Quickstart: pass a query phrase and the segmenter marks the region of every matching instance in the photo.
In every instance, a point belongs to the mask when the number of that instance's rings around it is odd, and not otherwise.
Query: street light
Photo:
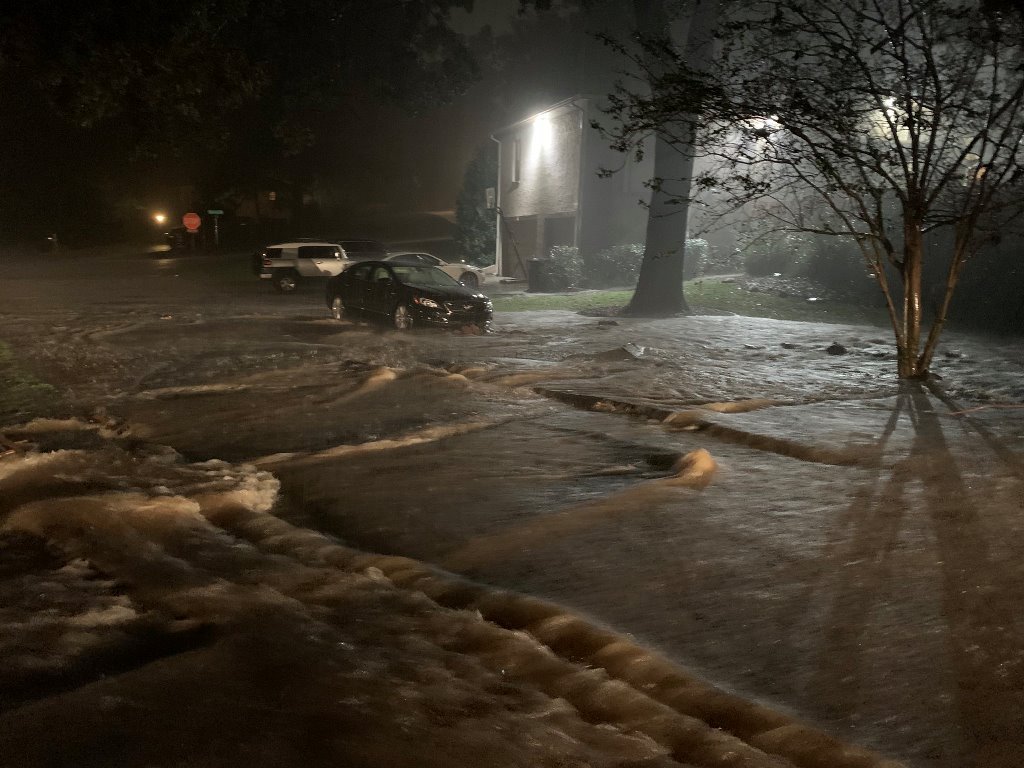
[[[159,225],[163,225],[167,220],[167,216],[163,213],[156,213],[152,216],[155,223]]]

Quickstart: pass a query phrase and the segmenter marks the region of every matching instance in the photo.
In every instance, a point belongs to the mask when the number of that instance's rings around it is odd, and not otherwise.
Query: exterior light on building
[[[553,142],[553,126],[549,113],[536,114],[533,119],[532,133],[529,154],[531,162],[535,164],[540,161],[541,157],[548,153]]]

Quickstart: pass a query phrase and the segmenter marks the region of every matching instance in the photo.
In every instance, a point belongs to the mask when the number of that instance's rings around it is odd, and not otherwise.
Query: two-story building
[[[637,161],[608,147],[609,141],[590,123],[606,119],[596,98],[579,96],[564,100],[492,134],[499,147],[498,178],[496,193],[498,238],[496,260],[499,274],[509,277],[527,277],[529,259],[547,257],[555,245],[575,245],[584,256],[612,245],[643,242],[647,210],[639,203],[650,195],[643,183],[651,177],[651,160]],[[598,174],[603,169],[617,171],[605,179]]]

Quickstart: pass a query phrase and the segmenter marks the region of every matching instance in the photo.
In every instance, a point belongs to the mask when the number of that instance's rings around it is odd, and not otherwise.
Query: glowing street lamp
[[[163,213],[154,213],[153,218],[154,222],[159,225],[163,225],[167,220],[167,216]]]

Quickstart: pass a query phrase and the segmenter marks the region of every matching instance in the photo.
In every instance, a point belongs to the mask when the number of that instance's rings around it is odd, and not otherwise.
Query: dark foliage
[[[144,0],[127,5],[106,0],[82,3],[65,0],[8,0],[0,5],[0,78],[6,105],[0,113],[0,176],[9,187],[0,194],[17,198],[24,215],[12,216],[6,206],[0,213],[9,225],[26,226],[29,218],[63,221],[68,215],[59,210],[41,210],[30,201],[56,197],[72,178],[86,178],[109,188],[144,185],[150,175],[172,185],[201,184],[210,192],[236,188],[249,195],[253,186],[272,178],[301,204],[303,192],[322,170],[328,149],[341,131],[360,124],[359,105],[375,99],[399,103],[406,114],[417,114],[464,90],[476,76],[476,68],[464,39],[447,25],[450,8],[470,6],[469,0],[390,2],[386,0],[307,0],[300,5],[282,0],[186,0],[177,4]],[[18,156],[27,146],[33,157],[31,167]],[[9,109],[13,100],[25,108]]]
[[[496,211],[486,205],[486,189],[496,187],[498,173],[496,144],[490,141],[479,148],[465,171],[462,185],[456,200],[456,243],[460,254],[467,262],[483,266],[493,263],[496,244]]]

